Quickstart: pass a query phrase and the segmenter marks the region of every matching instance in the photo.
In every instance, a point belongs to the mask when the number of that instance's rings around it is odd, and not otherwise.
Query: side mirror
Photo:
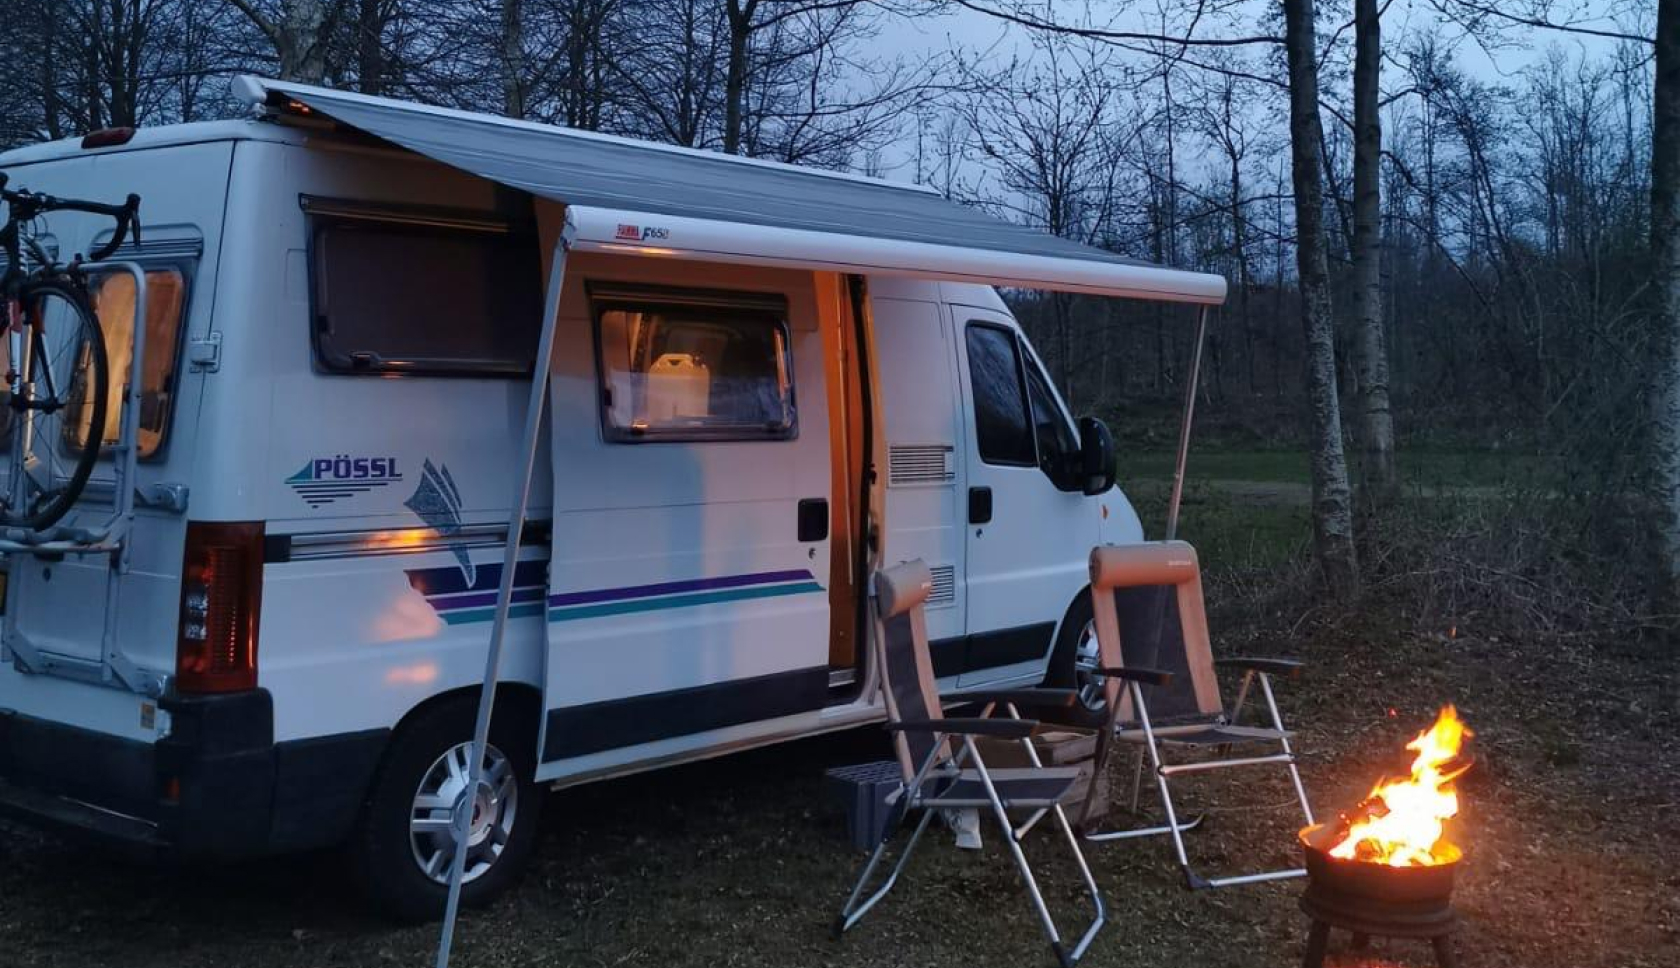
[[[1087,416],[1080,419],[1078,423],[1081,445],[1078,468],[1080,485],[1085,495],[1096,495],[1104,493],[1113,487],[1117,475],[1115,450],[1112,435],[1104,423],[1096,417]]]

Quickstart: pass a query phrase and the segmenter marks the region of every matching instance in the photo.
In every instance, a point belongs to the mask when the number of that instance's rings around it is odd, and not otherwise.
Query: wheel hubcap
[[[492,744],[485,747],[479,783],[468,797],[467,790],[471,743],[461,743],[443,753],[426,772],[416,791],[411,807],[410,838],[414,860],[426,876],[438,883],[447,884],[455,853],[454,819],[456,810],[470,811],[463,882],[471,881],[487,872],[504,850],[514,825],[518,804],[518,785],[513,763]]]
[[[1106,706],[1105,678],[1096,671],[1101,667],[1100,650],[1093,621],[1087,623],[1080,633],[1075,652],[1075,686],[1080,702],[1089,710],[1100,711]]]

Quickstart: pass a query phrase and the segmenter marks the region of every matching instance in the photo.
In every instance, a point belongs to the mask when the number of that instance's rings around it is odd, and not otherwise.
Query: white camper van
[[[503,888],[532,844],[542,785],[575,784],[876,721],[883,713],[863,639],[870,567],[922,557],[936,578],[926,615],[942,688],[1069,681],[1088,621],[1086,559],[1093,544],[1141,541],[1140,521],[1114,482],[1106,430],[1072,416],[990,281],[1207,304],[1223,299],[1222,279],[1130,263],[994,222],[917,188],[247,78],[256,119],[112,132],[0,153],[12,186],[86,199],[140,195],[144,236],[110,257],[140,267],[145,300],[138,308],[133,272],[93,270],[91,286],[112,362],[112,409],[134,379],[137,433],[118,439],[66,521],[95,520],[132,501],[119,547],[7,537],[0,698],[0,808],[31,820],[176,856],[221,859],[347,843],[362,880],[397,913],[436,912],[453,854],[448,817],[467,776],[468,742],[503,584],[509,601],[494,720],[473,816],[465,889],[470,902]],[[60,212],[36,227],[65,256],[96,245],[109,220]],[[522,432],[542,335],[549,335],[548,398],[528,456]],[[125,446],[137,455],[130,489],[116,483]],[[523,508],[515,480],[528,457],[536,470]],[[137,325],[145,358],[130,366]]]

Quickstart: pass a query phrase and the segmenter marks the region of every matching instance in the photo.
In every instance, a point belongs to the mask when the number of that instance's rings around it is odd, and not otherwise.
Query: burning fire
[[[1332,857],[1397,867],[1434,865],[1455,859],[1457,852],[1444,837],[1444,822],[1458,813],[1458,798],[1452,782],[1468,768],[1468,764],[1456,763],[1463,739],[1474,734],[1459,719],[1453,705],[1444,706],[1433,726],[1406,745],[1416,753],[1409,777],[1385,779],[1377,784],[1353,818],[1345,818],[1346,832],[1328,852]]]

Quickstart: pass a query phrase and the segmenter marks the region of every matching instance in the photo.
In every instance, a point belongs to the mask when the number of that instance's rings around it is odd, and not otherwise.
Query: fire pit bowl
[[[1450,903],[1455,874],[1463,853],[1455,846],[1444,847],[1438,864],[1423,866],[1399,866],[1330,857],[1329,851],[1341,832],[1332,825],[1319,824],[1302,829],[1298,835],[1304,854],[1309,883],[1299,905],[1312,921],[1304,964],[1309,968],[1319,968],[1323,962],[1331,926],[1352,931],[1355,948],[1363,948],[1371,936],[1430,939],[1440,968],[1456,968],[1456,958],[1449,939],[1457,918]]]
[[[1330,897],[1346,897],[1351,904],[1367,903],[1383,906],[1422,904],[1449,904],[1456,870],[1463,853],[1455,845],[1445,848],[1448,858],[1432,866],[1393,866],[1334,858],[1328,853],[1339,832],[1331,825],[1318,824],[1302,829],[1298,835],[1305,857],[1311,891]]]

